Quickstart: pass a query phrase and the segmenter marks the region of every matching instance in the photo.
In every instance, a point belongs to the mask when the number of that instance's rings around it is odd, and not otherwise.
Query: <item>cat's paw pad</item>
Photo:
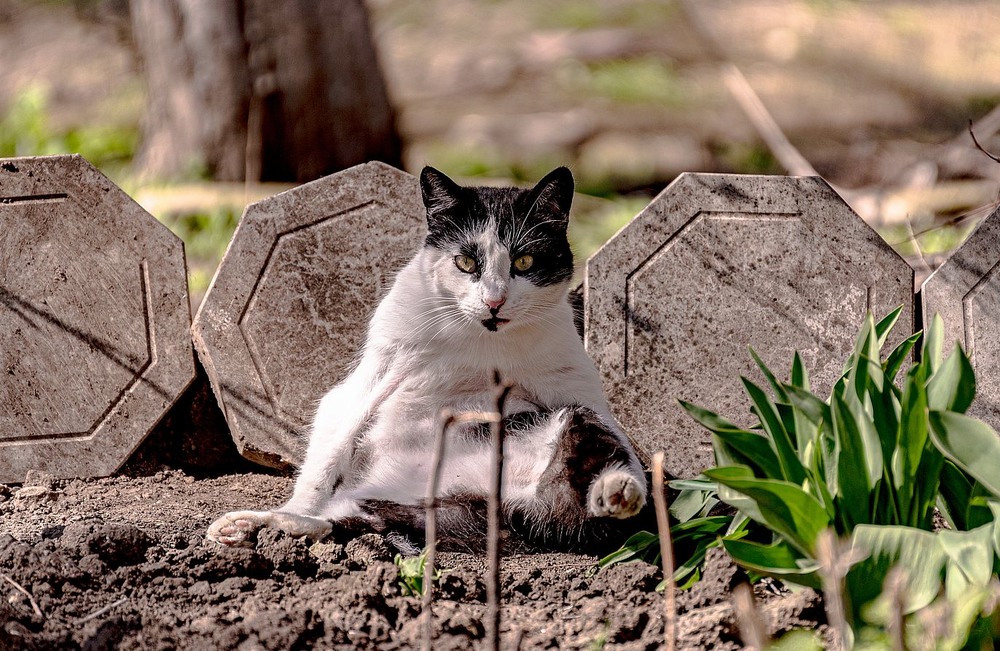
[[[222,516],[210,525],[206,533],[208,539],[227,546],[242,547],[254,547],[256,540],[257,532],[269,524],[269,513],[256,511],[238,511],[228,513]]]
[[[628,518],[639,512],[645,503],[646,496],[645,486],[629,473],[623,470],[606,470],[594,480],[589,490],[588,503],[588,511],[592,516],[601,517]]]

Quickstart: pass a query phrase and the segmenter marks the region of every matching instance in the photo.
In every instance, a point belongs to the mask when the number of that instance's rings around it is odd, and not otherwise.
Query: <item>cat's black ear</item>
[[[457,206],[461,202],[462,188],[444,174],[432,167],[428,166],[423,168],[420,176],[420,180],[423,202],[427,211],[428,223],[430,227],[434,226],[435,217],[447,212]]]
[[[531,191],[529,196],[530,214],[544,215],[550,218],[554,217],[568,222],[569,214],[574,194],[574,179],[569,169],[565,167],[559,167],[546,175]]]

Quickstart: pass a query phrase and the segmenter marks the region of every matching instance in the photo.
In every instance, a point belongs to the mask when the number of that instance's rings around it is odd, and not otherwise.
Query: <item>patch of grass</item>
[[[684,84],[671,63],[660,57],[647,56],[630,59],[615,59],[594,63],[567,62],[559,72],[558,79],[568,92],[593,97],[599,97],[626,104],[652,104],[675,107],[683,106],[685,99]]]
[[[575,201],[576,205],[569,229],[569,237],[571,246],[578,263],[581,264],[601,246],[640,212],[649,202],[649,198],[642,196],[621,196],[615,195],[605,199],[579,196]]]
[[[120,171],[131,161],[138,142],[138,129],[113,125],[94,125],[74,127],[60,131],[51,128],[48,117],[48,92],[42,85],[34,85],[23,90],[14,97],[0,123],[0,156],[7,157],[78,153],[102,170],[107,168]]]
[[[763,145],[759,143],[744,143],[732,142],[718,148],[717,154],[732,173],[773,175],[785,173],[771,152]]]
[[[640,2],[598,2],[594,0],[549,0],[535,3],[535,24],[547,28],[566,28],[579,30],[615,27],[628,27],[640,29],[648,29],[669,22],[678,16],[675,3],[666,3],[661,0],[648,0]]]
[[[424,584],[424,574],[427,550],[424,550],[419,556],[407,557],[397,554],[393,560],[399,571],[399,580],[404,596],[422,596],[426,588]],[[435,569],[433,576],[433,581],[438,581],[443,574],[443,570]]]

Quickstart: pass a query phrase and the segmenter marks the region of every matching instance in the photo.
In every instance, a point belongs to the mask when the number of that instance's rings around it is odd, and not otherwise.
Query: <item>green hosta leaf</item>
[[[786,385],[786,389],[791,403],[796,409],[802,411],[809,419],[813,423],[820,427],[830,428],[832,421],[829,405],[825,402],[806,390],[797,387]]]
[[[796,351],[793,358],[790,377],[790,384],[799,389],[806,391],[810,391],[810,384],[807,370],[805,368],[799,353]]]
[[[907,375],[901,400],[901,410],[896,447],[891,460],[894,490],[901,515],[911,513],[911,505],[916,498],[918,483],[918,469],[925,452],[928,433],[926,380],[927,366],[922,364],[915,367]]]
[[[698,516],[704,516],[719,502],[715,496],[716,488],[714,482],[703,482],[706,487],[688,488],[681,489],[679,493],[671,502],[669,509],[670,514],[676,523],[684,523]],[[673,481],[670,487],[677,488]]]
[[[979,482],[995,497],[1000,498],[1000,438],[993,429],[981,421],[958,413],[932,410],[929,415],[931,428],[930,435],[935,446],[952,462]]]
[[[848,528],[857,524],[870,522],[870,506],[874,483],[871,476],[868,449],[861,426],[846,401],[838,395],[834,395],[832,408],[837,446],[836,462],[838,474],[845,479],[839,482],[839,507],[844,514]]]
[[[910,355],[916,343],[923,334],[918,332],[912,335],[901,342],[892,350],[883,365],[884,373],[886,380],[890,383],[894,382],[897,375],[902,366]]]
[[[957,467],[952,461],[946,459],[941,470],[940,477],[938,506],[950,526],[954,529],[965,530],[970,528],[968,517],[973,488],[973,483],[964,472]]]
[[[930,408],[936,410],[946,410],[961,413],[965,413],[973,401],[976,391],[976,383],[974,371],[970,362],[960,345],[956,343],[954,351],[930,379],[927,386],[928,403]]]
[[[929,370],[928,376],[933,376],[941,364],[943,349],[943,335],[944,329],[943,322],[940,315],[936,314],[933,318],[930,326],[924,333],[924,337],[921,354],[921,362],[927,365]]]
[[[948,558],[946,574],[946,594],[949,599],[954,599],[972,586],[985,586],[991,577],[994,561],[993,522],[969,531],[956,531],[942,530],[936,533]]]
[[[726,550],[738,564],[749,570],[765,575],[774,577],[817,589],[822,587],[818,572],[818,562],[804,557],[784,541],[780,540],[768,545],[744,540],[734,540],[723,538],[722,543]]]
[[[659,552],[659,535],[646,531],[640,531],[627,539],[621,548],[602,558],[598,562],[598,567],[603,568],[610,565],[646,558],[648,554]]]
[[[746,378],[741,378],[746,391],[752,401],[754,411],[760,419],[761,423],[768,434],[775,454],[780,465],[782,473],[779,477],[771,476],[777,478],[781,478],[800,485],[805,478],[805,470],[794,448],[791,440],[774,404],[762,389]]]
[[[749,346],[749,351],[754,361],[768,382],[778,400],[782,402],[788,402],[782,383],[778,381],[774,374],[770,370],[753,348]]]
[[[855,349],[850,359],[847,374],[847,386],[853,387],[854,394],[860,398],[869,391],[869,385],[873,386],[877,390],[881,392],[884,380],[879,351],[879,342],[873,318],[869,311],[864,325],[856,340]]]
[[[915,528],[899,526],[861,525],[854,529],[850,538],[852,550],[868,557],[859,563],[847,574],[847,588],[852,597],[854,609],[858,610],[879,595],[887,575],[894,565],[901,564],[907,573],[908,581],[905,597],[905,612],[911,613],[932,603],[940,588],[944,569],[948,559],[935,534]]]
[[[875,330],[877,337],[877,343],[879,350],[883,347],[888,336],[892,329],[895,325],[903,309],[903,305],[900,305],[878,322],[875,326]]]
[[[750,432],[721,432],[714,435],[719,439],[716,443],[716,450],[722,449],[726,465],[745,465],[753,469],[756,477],[764,478],[785,479],[785,473],[768,439],[764,436]]]
[[[786,481],[757,479],[749,476],[749,469],[738,467],[725,467],[707,470],[704,474],[737,494],[736,496],[720,490],[720,498],[754,519],[781,535],[804,554],[811,553],[818,533],[830,525],[830,520],[824,507],[815,497],[794,484]]]

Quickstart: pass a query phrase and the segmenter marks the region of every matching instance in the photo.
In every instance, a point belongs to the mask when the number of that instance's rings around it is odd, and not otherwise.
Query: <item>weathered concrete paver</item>
[[[194,340],[237,445],[246,459],[281,468],[301,460],[306,441],[305,434],[320,397],[347,374],[363,343],[372,311],[391,285],[394,275],[411,257],[422,242],[426,223],[417,178],[381,163],[367,163],[313,182],[248,206],[194,323]]]
[[[647,460],[658,448],[666,449],[669,472],[690,478],[712,463],[711,436],[685,414],[676,402],[679,398],[713,410],[745,426],[751,423],[740,374],[763,382],[747,350],[751,345],[773,369],[786,377],[793,354],[798,349],[813,380],[813,388],[826,396],[838,376],[867,310],[880,317],[902,304],[905,308],[891,344],[908,336],[913,317],[913,271],[822,179],[733,175],[683,174],[587,262],[586,281],[586,345],[602,374],[614,411]]]
[[[971,358],[977,381],[977,396],[968,413],[987,422],[995,429],[1000,430],[1000,207],[982,220],[963,245],[922,284],[920,295],[922,304],[923,326],[928,328],[935,314],[940,314],[944,325],[945,354],[950,354],[956,340],[961,343]]]
[[[0,159],[0,482],[22,482],[28,470],[36,469],[58,477],[91,477],[111,474],[123,463],[194,378],[185,264],[182,242],[80,156]]]

